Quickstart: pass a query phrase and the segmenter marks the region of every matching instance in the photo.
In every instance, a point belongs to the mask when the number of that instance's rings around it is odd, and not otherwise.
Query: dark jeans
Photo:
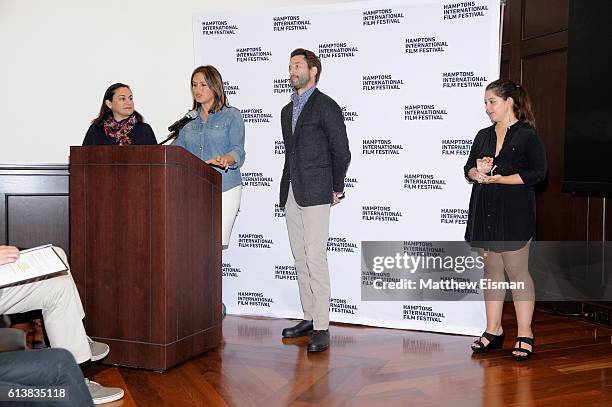
[[[41,350],[29,350],[0,353],[0,390],[4,399],[0,399],[0,406],[53,406],[72,407],[93,406],[92,398],[86,385],[80,368],[71,353],[63,349],[43,349]],[[23,392],[26,388],[38,389],[61,388],[66,389],[67,397],[34,401],[34,398],[30,398],[25,401],[7,401],[5,397],[7,388],[19,389]]]

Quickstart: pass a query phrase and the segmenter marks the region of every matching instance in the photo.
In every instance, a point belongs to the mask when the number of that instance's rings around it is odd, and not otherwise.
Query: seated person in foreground
[[[43,349],[39,350],[26,350],[10,351],[0,353],[0,388],[12,390],[21,394],[29,389],[51,389],[49,393],[52,397],[32,404],[43,406],[82,407],[88,407],[93,406],[93,400],[82,372],[71,353],[63,349]],[[18,406],[25,406],[28,401],[16,401],[20,399],[15,396],[15,402],[4,401],[0,403],[3,406],[13,405]]]
[[[42,310],[45,327],[51,347],[67,349],[73,356],[76,362],[80,364],[90,361],[96,361],[105,357],[109,352],[108,345],[91,340],[86,334],[82,321],[85,315],[77,289],[70,273],[68,274],[0,289],[0,314],[20,313],[38,309]],[[121,399],[125,392],[118,388],[106,388],[95,382],[85,379],[95,405]],[[19,250],[12,246],[0,246],[0,265],[16,262],[19,257]],[[61,248],[53,248],[67,265],[68,263],[65,254]]]

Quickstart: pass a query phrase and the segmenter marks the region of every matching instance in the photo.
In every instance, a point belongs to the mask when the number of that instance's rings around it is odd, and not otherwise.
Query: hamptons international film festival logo
[[[242,63],[251,62],[260,62],[269,61],[272,56],[272,52],[264,49],[260,46],[258,47],[250,47],[236,48],[236,62]]]
[[[270,187],[274,181],[272,177],[267,176],[262,172],[244,172],[241,174],[242,182],[242,187]]]
[[[232,23],[225,20],[209,20],[201,22],[202,28],[202,34],[205,36],[215,36],[236,35],[238,31],[238,25]]]
[[[434,244],[433,241],[402,241],[403,249],[403,253],[412,256],[416,255],[441,256],[447,253],[445,249],[442,245]]]
[[[274,265],[274,280],[280,280],[297,281],[297,271],[294,265]]]
[[[358,312],[358,307],[345,298],[330,298],[330,302],[329,311],[333,313],[338,313],[355,315],[356,312]]]
[[[403,188],[409,190],[444,190],[447,184],[446,180],[441,178],[436,177],[434,174],[420,173],[410,173],[404,174],[403,181]]]
[[[355,122],[357,121],[359,116],[358,112],[350,109],[346,106],[342,106],[344,107],[341,107],[343,116],[344,122]]]
[[[443,19],[447,20],[470,19],[484,17],[488,12],[488,5],[481,3],[483,2],[470,1],[466,2],[460,2],[448,3],[443,5]]]
[[[404,84],[403,79],[394,78],[391,74],[377,74],[373,75],[362,75],[362,90],[367,91],[390,91],[401,90]]]
[[[442,121],[446,118],[447,110],[433,104],[412,104],[404,106],[404,121]]]
[[[366,270],[362,270],[361,285],[366,287],[374,285],[374,281],[379,280],[388,282],[392,282],[399,283],[400,281],[400,277],[392,276],[391,273],[387,272],[376,273],[372,271]],[[377,284],[380,284],[380,281],[378,281]]]
[[[355,242],[349,240],[345,237],[329,237],[327,244],[327,252],[348,253],[354,253],[359,248]]]
[[[459,139],[441,139],[441,156],[468,156],[472,145],[473,140]]]
[[[400,24],[404,18],[403,12],[390,8],[383,9],[379,9],[367,10],[363,11],[362,18],[363,18],[362,23],[363,26],[390,25],[388,24]]]
[[[270,123],[273,118],[273,114],[265,111],[260,108],[244,108],[246,109],[241,109],[241,113],[245,124],[253,124]]]
[[[276,94],[288,94],[292,93],[294,90],[290,82],[290,78],[275,78],[277,79],[273,79],[273,93]]]
[[[444,52],[448,45],[446,41],[437,39],[434,35],[433,37],[421,37],[405,38],[405,54],[415,54],[438,53]]]
[[[441,256],[445,254],[445,249],[439,245],[434,245],[434,242],[430,241],[403,241],[401,246],[404,254],[410,256],[422,256],[426,255],[431,256]],[[383,270],[371,271],[373,269],[366,269],[362,271],[361,285],[366,287],[373,286],[376,280],[376,284],[381,284],[381,282],[389,282],[398,283],[401,281],[400,277],[388,271]],[[365,251],[372,242],[362,242],[362,245]]]
[[[311,23],[310,20],[304,18],[298,15],[287,15],[283,16],[277,16],[273,17],[272,27],[274,32],[295,31],[307,31],[310,27]]]
[[[389,223],[394,222],[399,222],[403,216],[402,212],[398,210],[393,210],[392,206],[376,205],[363,205],[362,208],[362,221],[387,222]]]
[[[362,142],[362,155],[399,155],[403,149],[403,145],[398,143],[394,143],[391,139],[363,139]]]
[[[285,208],[280,206],[280,204],[276,203],[274,205],[274,217],[277,218],[284,218],[286,217]]]
[[[320,59],[330,59],[328,58],[337,59],[352,58],[356,57],[359,51],[358,47],[353,45],[348,44],[345,42],[337,42],[333,43],[320,43],[318,47],[319,53],[318,55]]]
[[[238,247],[245,248],[266,249],[270,249],[274,243],[272,239],[268,239],[261,234],[253,233],[240,233],[238,236]]]
[[[444,313],[435,311],[434,307],[430,306],[412,305],[408,305],[404,304],[402,308],[402,319],[407,320],[426,322],[433,322],[440,323],[447,318]]]
[[[273,149],[274,151],[274,155],[284,155],[286,150],[285,149],[284,141],[282,140],[274,140],[274,144]]]
[[[352,189],[357,187],[359,183],[358,180],[358,178],[354,177],[346,177],[344,181],[344,184],[345,188],[350,188]]]
[[[239,267],[235,267],[230,263],[224,263],[226,262],[222,263],[222,276],[225,277],[238,278],[242,271]]]
[[[461,208],[440,208],[440,224],[455,224],[464,225],[467,223],[468,215],[468,210]]]
[[[240,90],[239,86],[229,81],[224,81],[223,84],[224,89],[227,96],[233,96],[237,95]]]
[[[238,291],[237,300],[237,305],[240,306],[270,307],[274,302],[273,298],[267,296],[262,292],[254,292]]]
[[[449,72],[442,72],[442,88],[481,88],[485,86],[488,82],[486,76],[479,76],[474,73],[474,71],[453,71]]]

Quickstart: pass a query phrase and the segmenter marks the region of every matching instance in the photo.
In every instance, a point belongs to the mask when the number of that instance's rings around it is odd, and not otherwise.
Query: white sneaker
[[[124,397],[124,392],[121,388],[107,387],[102,386],[98,383],[85,378],[85,382],[87,386],[91,396],[94,404],[102,404],[107,403],[118,400]]]
[[[87,337],[89,344],[92,356],[91,357],[91,362],[97,361],[102,359],[108,355],[110,351],[110,347],[106,344],[99,342],[94,341],[89,337]]]

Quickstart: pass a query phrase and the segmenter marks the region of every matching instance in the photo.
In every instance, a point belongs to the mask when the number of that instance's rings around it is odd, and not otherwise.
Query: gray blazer
[[[330,97],[316,89],[309,98],[298,119],[294,133],[292,129],[292,117],[293,105],[290,101],[281,111],[281,123],[283,138],[285,146],[285,160],[280,188],[280,206],[284,207],[287,201],[290,182],[297,203],[301,206],[310,206],[333,203],[332,193],[344,191],[344,181],[351,157],[342,111],[338,104]]]

